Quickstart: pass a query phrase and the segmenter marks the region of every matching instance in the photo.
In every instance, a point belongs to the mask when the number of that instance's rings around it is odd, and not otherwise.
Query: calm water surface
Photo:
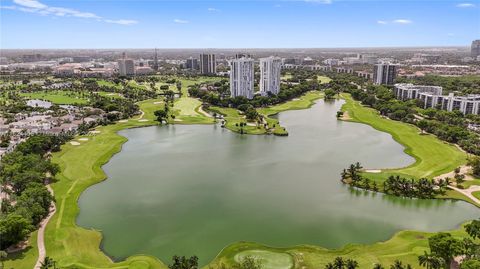
[[[366,125],[337,121],[335,115],[342,102],[326,103],[320,101],[310,109],[280,113],[279,118],[291,135],[287,137],[263,136],[242,136],[212,125],[198,125],[151,127],[121,131],[129,139],[121,153],[114,156],[104,167],[109,179],[86,190],[79,200],[81,210],[77,220],[79,225],[102,230],[104,240],[101,245],[107,254],[118,259],[135,254],[152,254],[167,262],[175,255],[198,255],[202,264],[206,264],[228,244],[238,241],[253,241],[273,246],[292,246],[298,244],[311,244],[334,248],[350,243],[368,243],[388,239],[398,230],[409,229],[435,231],[453,228],[464,221],[480,217],[480,211],[474,206],[461,202],[404,199],[365,192],[353,191],[339,182],[340,171],[352,162],[359,161],[367,168],[399,167],[411,164],[414,160],[403,152],[403,147],[394,141],[389,134],[379,132]]]

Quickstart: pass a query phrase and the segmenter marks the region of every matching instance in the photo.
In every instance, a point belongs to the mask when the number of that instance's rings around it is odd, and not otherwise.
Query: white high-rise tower
[[[249,99],[252,99],[254,94],[254,60],[250,58],[242,57],[240,58],[232,59],[229,63],[231,69],[230,72],[230,91],[232,97],[243,96]]]
[[[280,90],[280,86],[281,68],[282,62],[280,58],[271,56],[273,57],[261,58],[260,61],[260,90],[261,94],[265,96],[269,93],[277,95]]]

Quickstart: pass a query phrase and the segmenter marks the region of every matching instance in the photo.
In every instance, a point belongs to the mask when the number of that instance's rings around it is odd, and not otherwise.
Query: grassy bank
[[[370,178],[381,184],[391,175],[400,175],[411,178],[432,178],[452,171],[457,167],[464,165],[467,161],[467,154],[460,150],[454,145],[442,141],[430,134],[420,134],[420,130],[416,126],[393,120],[380,116],[376,110],[364,106],[352,99],[351,95],[343,94],[342,95],[346,102],[341,109],[347,114],[346,120],[349,121],[367,124],[378,130],[391,134],[394,139],[405,147],[405,152],[415,158],[415,162],[407,167],[400,168],[382,169],[380,173],[364,173]],[[475,204],[467,197],[452,190],[448,190],[446,196],[438,198],[445,198],[460,199]]]
[[[404,264],[409,263],[415,268],[423,268],[418,265],[418,256],[428,250],[428,237],[434,234],[414,231],[403,231],[396,234],[390,239],[384,242],[380,242],[366,245],[358,244],[350,244],[338,249],[330,249],[314,246],[305,245],[288,248],[276,248],[264,246],[256,243],[251,243],[245,242],[232,244],[224,249],[210,265],[212,267],[217,267],[221,264],[229,265],[233,265],[238,258],[244,253],[264,260],[267,265],[274,262],[269,260],[269,257],[279,257],[278,254],[287,254],[291,256],[293,261],[282,258],[283,264],[276,264],[276,268],[324,268],[327,263],[333,261],[335,257],[340,256],[346,259],[350,258],[357,260],[359,264],[359,268],[373,268],[374,263],[379,263],[383,265],[387,268],[397,260],[401,260]],[[459,229],[459,230],[450,231],[453,236],[460,238],[468,237],[464,231]],[[265,269],[269,269],[268,265]]]
[[[263,116],[268,125],[268,129],[265,129],[263,125],[258,126],[253,123],[242,128],[246,134],[265,134],[271,131],[273,134],[280,135],[287,135],[288,133],[286,129],[282,126],[278,120],[270,117],[284,111],[304,109],[310,108],[315,102],[314,101],[323,97],[323,93],[319,91],[310,91],[300,97],[287,102],[269,107],[257,109],[257,112]],[[237,133],[241,131],[240,123],[248,123],[244,115],[239,110],[232,108],[225,108],[213,106],[208,110],[223,115],[226,122],[226,128]]]
[[[348,113],[349,121],[363,123],[367,124],[380,131],[390,133],[394,139],[405,147],[405,152],[415,158],[415,163],[404,168],[382,169],[381,173],[371,175],[376,178],[384,178],[391,174],[401,174],[407,176],[418,178],[426,177],[431,178],[451,171],[467,162],[467,154],[463,152],[453,145],[442,141],[431,135],[425,134],[420,136],[420,131],[416,126],[397,121],[391,120],[380,116],[376,110],[363,106],[358,102],[353,100],[351,96],[347,94],[341,94],[346,101],[341,110]]]

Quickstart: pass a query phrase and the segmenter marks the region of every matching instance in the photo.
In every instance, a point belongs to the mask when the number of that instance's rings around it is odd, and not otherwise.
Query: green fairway
[[[238,263],[240,263],[247,257],[251,257],[257,260],[261,265],[263,269],[288,269],[293,268],[294,264],[292,256],[286,253],[276,252],[264,250],[247,250],[239,253],[234,256],[234,260]]]
[[[475,198],[480,199],[480,191],[476,191],[478,192],[474,192],[472,193]]]
[[[95,92],[101,96],[105,97],[114,98],[124,98],[121,94],[113,92],[107,92],[102,91],[98,92]]]
[[[416,178],[423,178],[421,177],[431,178],[451,171],[467,162],[467,155],[452,144],[449,144],[438,139],[432,135],[420,135],[420,130],[415,126],[401,122],[388,119],[380,116],[376,110],[363,106],[358,102],[353,100],[349,94],[341,94],[346,101],[345,105],[341,109],[348,113],[349,121],[364,123],[369,125],[378,130],[391,134],[396,141],[405,146],[405,152],[415,158],[417,162],[407,167],[401,168],[383,169],[382,173],[372,174],[368,174],[376,178],[380,177],[383,178],[391,174],[401,174]]]
[[[88,104],[88,97],[83,96],[78,93],[73,92],[69,91],[51,91],[47,92],[43,92],[23,93],[19,94],[30,99],[39,99],[49,101],[55,104],[63,105],[80,104]]]

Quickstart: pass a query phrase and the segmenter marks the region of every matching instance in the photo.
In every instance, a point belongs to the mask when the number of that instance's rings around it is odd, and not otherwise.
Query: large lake
[[[340,171],[352,162],[359,161],[367,168],[389,168],[410,165],[414,160],[403,152],[403,147],[392,139],[390,135],[375,130],[367,125],[337,121],[335,115],[343,101],[328,103],[319,100],[311,109],[283,112],[278,117],[289,132],[289,137],[239,135],[214,125],[182,125],[131,129],[120,132],[130,140],[123,147],[122,152],[116,155],[103,167],[109,179],[88,189],[81,195],[79,203],[81,209],[77,221],[79,225],[101,230],[104,237],[102,248],[110,256],[119,259],[135,254],[151,254],[168,263],[173,255],[198,255],[202,264],[206,264],[228,244],[238,241],[253,241],[272,246],[291,246],[299,244],[310,244],[333,248],[350,243],[370,243],[390,238],[395,232],[406,229],[437,231],[453,228],[465,221],[480,217],[480,211],[469,203],[448,201],[405,199],[359,191],[354,191],[340,183]]]

